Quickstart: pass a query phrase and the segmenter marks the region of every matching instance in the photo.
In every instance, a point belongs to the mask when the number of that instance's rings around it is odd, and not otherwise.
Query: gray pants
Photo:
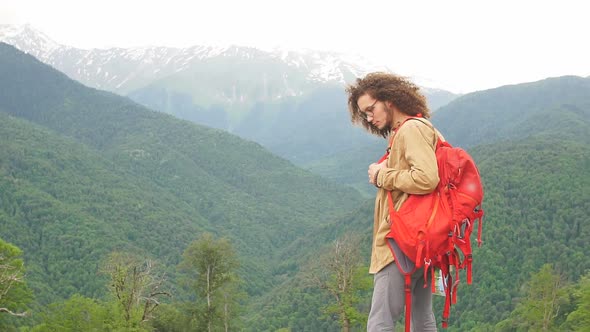
[[[395,325],[404,312],[405,302],[405,279],[403,274],[399,270],[395,263],[391,263],[374,275],[374,289],[371,308],[368,320],[367,331],[370,332],[395,331]],[[416,332],[427,331],[437,331],[436,324],[432,308],[432,294],[430,284],[432,283],[428,277],[428,286],[424,289],[424,282],[423,267],[412,274],[412,305],[411,309],[412,319],[411,330]]]

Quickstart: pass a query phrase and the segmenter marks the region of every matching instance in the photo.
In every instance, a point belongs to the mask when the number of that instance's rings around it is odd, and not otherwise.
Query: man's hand
[[[369,165],[368,171],[369,183],[375,185],[376,176],[375,178],[375,176],[378,171],[385,167],[386,161],[386,160],[382,162],[378,164],[379,163],[373,163]]]

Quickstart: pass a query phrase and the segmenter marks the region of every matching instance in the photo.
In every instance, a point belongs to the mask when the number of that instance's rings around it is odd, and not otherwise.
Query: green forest
[[[362,187],[363,193],[346,185],[356,182],[334,175],[329,180],[278,157],[253,142],[145,108],[123,97],[86,87],[6,44],[0,44],[0,331],[362,331],[368,314],[372,285],[368,267],[373,210],[370,188]],[[590,324],[590,223],[590,149],[586,143],[590,129],[590,79],[565,77],[528,84],[504,87],[463,96],[435,112],[434,123],[453,144],[467,147],[477,163],[485,185],[483,246],[474,251],[474,284],[460,286],[458,304],[452,307],[449,331],[587,331]],[[353,154],[328,159],[326,169],[354,162]],[[440,321],[442,298],[435,298],[435,314]],[[359,167],[374,161],[358,158]],[[342,275],[350,282],[343,288]],[[351,174],[350,166],[341,174]]]

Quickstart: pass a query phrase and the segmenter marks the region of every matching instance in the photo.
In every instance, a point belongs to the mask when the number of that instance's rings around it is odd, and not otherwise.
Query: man
[[[394,262],[394,257],[388,245],[385,236],[390,232],[388,198],[388,191],[391,191],[395,209],[398,210],[409,194],[426,194],[434,191],[439,181],[435,147],[439,134],[426,119],[431,116],[424,97],[419,91],[419,87],[402,77],[386,73],[372,73],[361,79],[357,79],[356,83],[347,87],[349,112],[353,123],[361,125],[371,133],[380,136],[394,138],[389,147],[390,151],[389,157],[381,163],[372,163],[368,169],[368,180],[378,188],[375,203],[373,237],[370,273],[374,275],[374,290],[367,328],[368,332],[381,331],[394,331],[395,324],[402,314],[405,306],[404,276]],[[412,331],[436,331],[436,325],[432,309],[432,296],[429,275],[424,288],[424,272],[419,268],[412,276]],[[418,115],[421,119],[405,121]]]

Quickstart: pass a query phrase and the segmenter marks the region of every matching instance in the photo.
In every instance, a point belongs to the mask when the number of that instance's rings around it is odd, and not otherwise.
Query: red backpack
[[[411,274],[423,266],[425,280],[430,269],[433,294],[435,291],[434,268],[440,269],[444,284],[445,300],[442,327],[447,329],[451,303],[456,304],[460,269],[466,269],[468,285],[472,283],[472,252],[470,238],[475,223],[479,221],[477,242],[481,247],[482,222],[483,212],[481,205],[484,193],[478,169],[469,154],[462,149],[452,147],[448,142],[443,142],[438,138],[436,149],[436,155],[440,182],[432,193],[424,195],[410,195],[397,212],[394,207],[391,192],[388,193],[391,230],[386,236],[388,244],[395,258],[396,265],[405,276],[406,310],[406,331],[410,331],[411,311]],[[393,144],[394,134],[389,147]],[[382,159],[388,158],[389,152]],[[454,278],[450,273],[454,271]]]

